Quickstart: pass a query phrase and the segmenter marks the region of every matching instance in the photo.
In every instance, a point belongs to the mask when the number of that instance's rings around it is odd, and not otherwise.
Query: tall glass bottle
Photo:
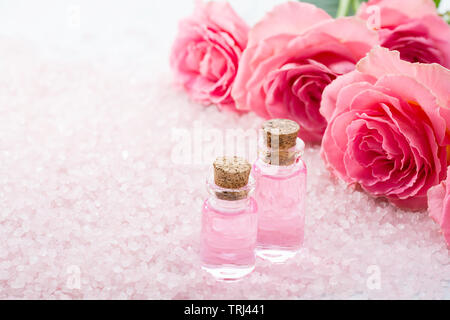
[[[207,187],[211,196],[204,202],[202,214],[201,249],[202,268],[219,280],[231,281],[239,279],[252,272],[255,264],[255,251],[257,235],[257,206],[255,200],[250,196],[254,188],[253,179],[249,179],[251,165],[244,159],[237,157],[219,157],[214,163],[214,173],[208,178]]]
[[[259,207],[258,218],[257,255],[262,258],[277,263],[281,263],[294,256],[302,246],[304,238],[305,205],[307,168],[301,157],[304,151],[305,144],[301,139],[297,138],[299,130],[298,124],[293,121],[282,119],[274,119],[263,123],[259,157],[253,167],[253,174],[256,184],[255,199]]]

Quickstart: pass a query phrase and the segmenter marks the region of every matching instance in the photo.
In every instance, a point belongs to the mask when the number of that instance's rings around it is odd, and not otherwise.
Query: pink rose
[[[428,204],[429,208],[428,210],[431,217],[440,225],[445,238],[448,245],[450,246],[450,166],[447,172],[447,180],[436,186],[432,188],[428,191]]]
[[[427,208],[427,191],[446,177],[447,159],[446,147],[450,142],[450,71],[437,64],[414,64],[401,60],[397,51],[393,51],[377,46],[364,58],[358,64],[355,71],[339,78],[324,90],[321,111],[329,124],[325,132],[321,151],[324,161],[333,172],[348,183],[360,185],[367,192],[378,197],[386,197],[393,203],[403,208],[416,209]]]
[[[333,19],[324,11],[309,4],[298,2],[289,2],[276,7],[250,31],[248,46],[242,57],[232,94],[237,104],[237,108],[243,110],[252,110],[264,118],[287,118],[298,122],[301,127],[300,137],[309,142],[320,142],[327,123],[319,111],[320,103],[323,89],[339,76],[354,70],[355,65],[377,42],[376,32],[370,31],[362,20],[351,18]]]
[[[434,63],[438,63],[448,68],[450,67],[450,28],[444,20],[438,16],[434,2],[431,0],[372,0],[367,3],[363,3],[358,12],[357,16],[364,19],[371,19],[371,23],[376,21],[376,10],[379,9],[379,18],[380,26],[373,26],[381,29],[379,32],[380,40],[382,46],[390,49],[399,51],[402,59],[411,62]]]
[[[171,65],[175,72],[177,82],[181,84],[192,99],[206,105],[216,104],[221,108],[225,108],[236,111],[234,101],[231,96],[231,90],[238,68],[239,60],[246,45],[249,28],[246,24],[235,12],[228,3],[214,1],[205,3],[199,2],[193,16],[180,23],[179,32],[173,47],[171,57]]]

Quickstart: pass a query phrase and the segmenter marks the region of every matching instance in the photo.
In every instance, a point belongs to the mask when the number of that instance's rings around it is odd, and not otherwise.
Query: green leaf
[[[434,0],[435,4],[436,4],[436,8],[440,8],[439,7],[441,0]]]
[[[360,4],[361,6],[361,1],[359,0],[353,0],[352,5],[353,3],[353,11],[356,13],[359,8]]]
[[[340,17],[347,16],[348,12],[349,13],[351,2],[352,4],[352,0],[341,0],[339,3],[338,9],[336,15],[336,17]]]
[[[329,14],[333,17],[335,17],[337,13],[337,11],[339,4],[339,0],[303,0],[303,2],[306,2],[311,3],[323,9]]]
[[[338,11],[340,16],[351,15],[355,14],[361,2],[365,2],[368,0],[301,0],[304,2],[312,3],[318,7],[323,9],[327,12],[333,17],[337,17]]]
[[[439,15],[450,25],[450,11],[448,11],[442,14]]]

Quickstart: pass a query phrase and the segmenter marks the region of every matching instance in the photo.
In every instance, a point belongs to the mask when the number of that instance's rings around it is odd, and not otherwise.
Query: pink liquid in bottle
[[[207,183],[210,196],[204,203],[202,210],[201,251],[202,268],[214,276],[217,280],[230,281],[237,280],[252,272],[255,265],[255,252],[257,236],[257,205],[254,199],[250,195],[254,188],[253,179],[244,187],[237,189],[224,189],[215,184],[214,180],[211,175]],[[250,173],[250,165],[248,165],[248,173]]]
[[[253,174],[256,183],[255,198],[259,206],[258,219],[257,255],[262,258],[277,263],[282,263],[296,254],[302,246],[304,238],[305,208],[306,186],[307,169],[305,163],[300,158],[304,148],[304,143],[299,139],[297,139],[297,146],[298,152],[294,164],[287,166],[280,166],[269,164],[260,159],[257,160],[253,167]]]
[[[230,208],[230,204],[225,204],[220,200],[215,200],[209,199],[205,201],[203,208],[201,246],[201,255],[203,263],[203,268],[219,280],[233,280],[241,278],[253,271],[255,263],[255,250],[257,234],[257,208],[254,200],[251,198],[239,203],[235,203]]]

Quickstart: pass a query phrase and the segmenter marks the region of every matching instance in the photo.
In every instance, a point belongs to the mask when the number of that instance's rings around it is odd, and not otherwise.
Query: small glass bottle
[[[207,181],[207,186],[210,196],[204,203],[202,211],[201,254],[202,268],[219,280],[230,281],[237,280],[252,272],[255,265],[255,251],[257,235],[257,206],[255,200],[250,196],[254,188],[253,179],[250,178],[251,165],[244,159],[237,157],[219,157],[214,163],[214,173],[210,175]]]
[[[259,157],[253,167],[253,174],[256,184],[255,199],[259,206],[258,219],[257,256],[275,263],[282,263],[296,254],[302,246],[304,237],[305,206],[307,169],[302,157],[305,145],[301,139],[297,138],[299,130],[298,124],[293,121],[282,119],[273,119],[264,123],[262,129],[262,138],[260,142],[260,150]]]

